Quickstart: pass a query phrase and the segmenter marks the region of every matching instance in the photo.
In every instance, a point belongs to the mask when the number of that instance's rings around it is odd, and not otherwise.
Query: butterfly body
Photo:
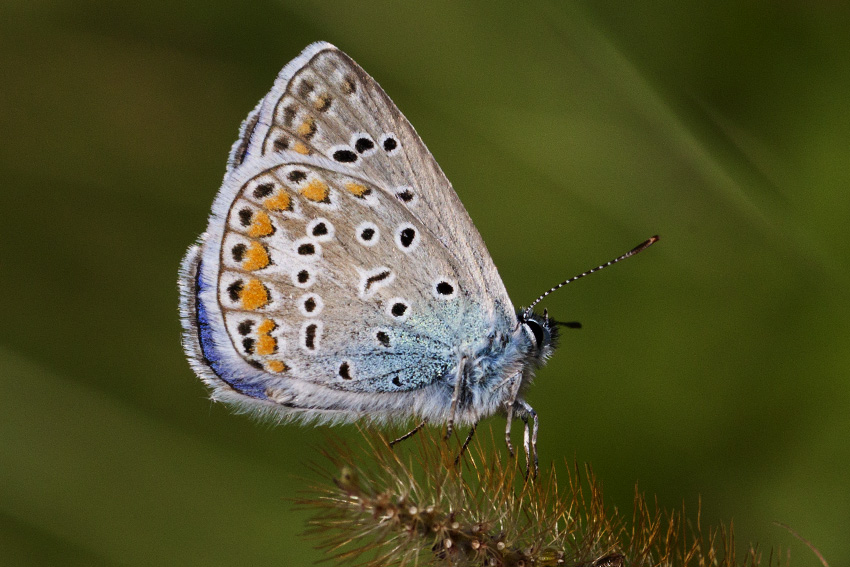
[[[184,346],[195,371],[212,389],[214,398],[253,412],[272,414],[280,418],[335,422],[367,418],[379,420],[426,419],[435,423],[474,423],[497,412],[527,416],[532,411],[522,398],[535,370],[552,352],[556,336],[554,324],[547,318],[514,309],[487,249],[452,187],[410,124],[376,83],[346,55],[327,43],[313,44],[282,70],[273,88],[247,118],[232,149],[222,187],[214,203],[207,230],[184,257],[180,280]]]

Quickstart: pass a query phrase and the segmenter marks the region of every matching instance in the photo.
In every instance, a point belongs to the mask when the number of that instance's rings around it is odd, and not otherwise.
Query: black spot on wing
[[[347,362],[343,362],[339,368],[339,373],[340,377],[346,380],[351,380],[352,378],[350,371],[350,367]]]
[[[338,150],[333,153],[333,159],[339,162],[344,163],[352,163],[357,161],[357,154],[349,150]]]
[[[389,277],[391,273],[388,269],[375,275],[371,276],[367,279],[365,284],[364,291],[368,291],[372,284],[379,282]]]
[[[373,141],[367,138],[359,138],[355,144],[355,148],[358,153],[363,153],[375,147]]]
[[[388,334],[384,331],[379,331],[376,333],[376,337],[380,344],[385,347],[390,347],[390,338]]]
[[[274,185],[271,183],[265,183],[260,185],[259,185],[254,189],[253,194],[255,198],[260,199],[264,198],[270,195],[274,190]]]

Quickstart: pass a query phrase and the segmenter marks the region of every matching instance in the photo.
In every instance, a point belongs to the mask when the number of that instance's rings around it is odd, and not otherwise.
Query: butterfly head
[[[518,315],[519,323],[522,330],[529,339],[531,344],[531,348],[529,354],[531,358],[541,364],[546,361],[553,352],[558,343],[558,323],[548,316],[548,312],[544,310],[543,315],[525,310],[519,310]]]

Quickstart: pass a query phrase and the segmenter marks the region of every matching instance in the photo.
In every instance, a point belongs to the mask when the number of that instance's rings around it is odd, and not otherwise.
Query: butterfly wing
[[[428,226],[465,269],[469,283],[486,292],[480,302],[490,309],[513,314],[512,304],[483,241],[450,183],[412,126],[377,83],[347,55],[328,43],[317,43],[310,46],[281,72],[272,90],[258,107],[254,126],[245,125],[241,142],[248,156],[271,155],[286,149],[308,155],[320,155],[358,171],[364,177],[375,181],[382,189],[404,202],[410,212]]]
[[[441,379],[451,374],[462,348],[472,349],[496,331],[508,332],[517,324],[511,303],[482,240],[445,176],[413,129],[379,86],[351,59],[328,43],[313,44],[282,71],[273,88],[246,120],[231,153],[228,170],[200,247],[191,249],[184,263],[181,281],[186,346],[197,372],[214,388],[217,397],[249,406],[298,410],[306,417],[349,419],[362,414],[444,416],[451,390]]]

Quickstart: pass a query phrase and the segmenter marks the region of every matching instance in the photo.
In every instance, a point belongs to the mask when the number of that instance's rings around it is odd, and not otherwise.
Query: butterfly
[[[559,325],[545,314],[515,309],[485,245],[455,191],[412,126],[376,82],[348,56],[329,43],[313,43],[282,69],[272,88],[242,124],[238,139],[231,149],[222,186],[214,202],[206,231],[187,253],[180,268],[181,315],[184,347],[194,371],[212,390],[212,398],[251,412],[304,421],[403,420],[414,418],[433,423],[474,425],[499,411],[507,416],[506,439],[511,454],[510,423],[516,415],[525,421],[524,448],[536,458],[538,417],[524,397],[534,374],[555,350]]]

